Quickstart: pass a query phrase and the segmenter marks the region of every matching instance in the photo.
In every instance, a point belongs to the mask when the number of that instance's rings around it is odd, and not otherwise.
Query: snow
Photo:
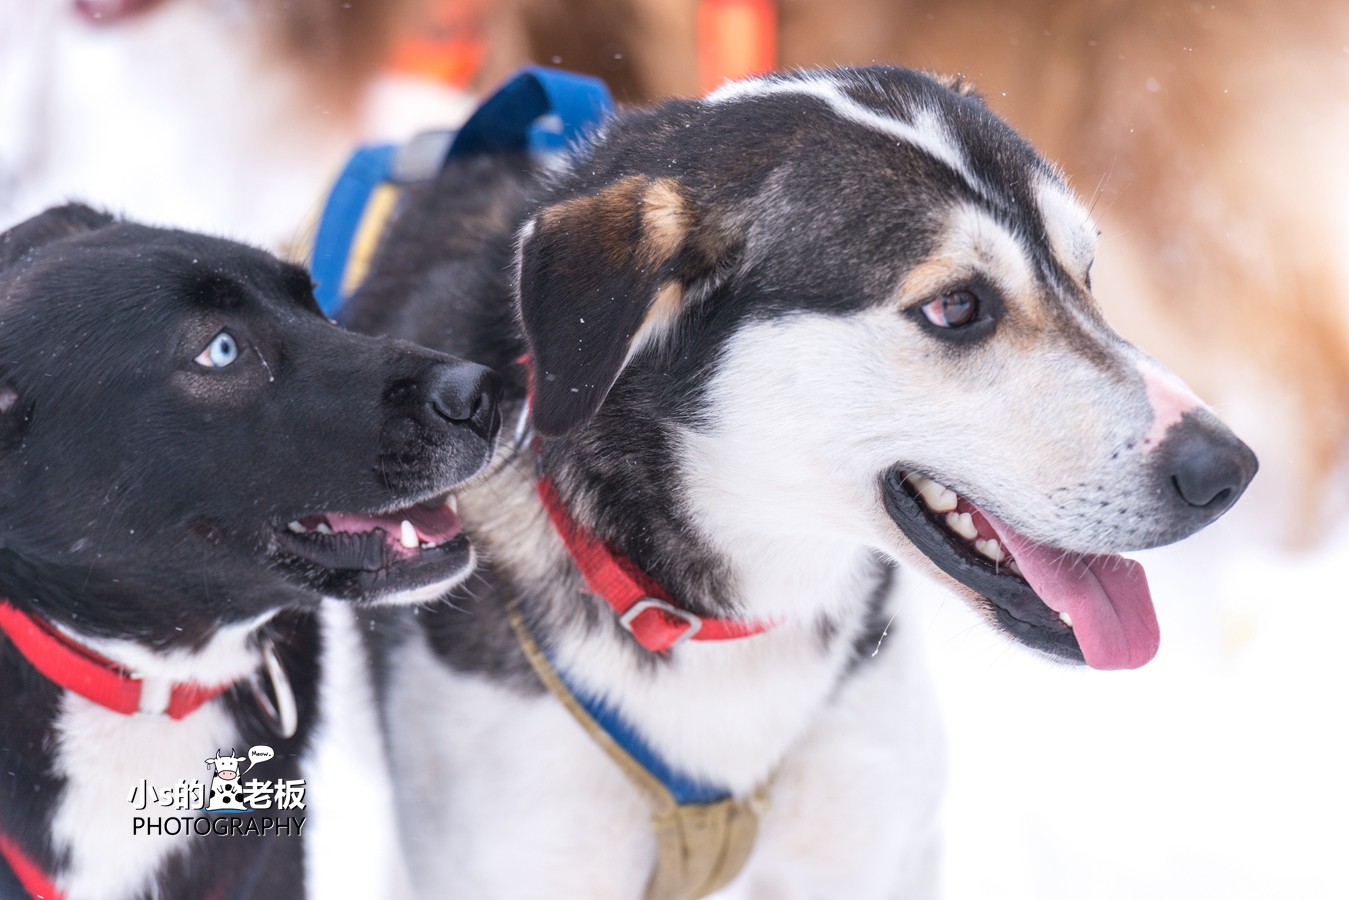
[[[1133,555],[1147,568],[1164,635],[1157,659],[1133,672],[1096,672],[1048,663],[994,635],[957,601],[929,589],[928,642],[949,728],[952,773],[946,813],[946,898],[1113,900],[1117,898],[1341,898],[1349,895],[1349,874],[1340,862],[1349,836],[1344,810],[1349,803],[1349,682],[1343,645],[1349,618],[1339,575],[1349,554],[1349,529],[1342,528],[1318,550],[1306,556],[1256,548],[1232,536],[1241,527],[1221,522],[1193,540],[1168,548]]]

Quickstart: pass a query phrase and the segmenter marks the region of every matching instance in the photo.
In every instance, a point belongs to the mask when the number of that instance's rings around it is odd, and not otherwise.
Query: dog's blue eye
[[[210,368],[222,368],[229,365],[238,358],[238,345],[234,338],[226,332],[220,332],[211,342],[195,359],[195,363]]]
[[[944,328],[953,328],[968,324],[976,318],[978,311],[978,300],[972,292],[960,290],[945,294],[923,305],[921,309],[926,318],[934,325]]]

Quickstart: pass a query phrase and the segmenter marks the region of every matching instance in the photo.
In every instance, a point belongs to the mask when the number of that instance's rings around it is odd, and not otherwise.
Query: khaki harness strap
[[[749,798],[729,798],[709,804],[678,804],[668,789],[614,740],[612,736],[590,716],[565,685],[535,641],[515,604],[508,606],[509,617],[521,647],[540,680],[646,798],[652,809],[651,821],[659,852],[643,900],[700,900],[729,883],[742,869],[753,847],[757,834],[760,814],[767,808],[767,785],[760,785]]]

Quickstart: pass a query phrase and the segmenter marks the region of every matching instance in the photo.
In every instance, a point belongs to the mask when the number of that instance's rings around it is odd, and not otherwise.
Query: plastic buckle
[[[657,609],[670,614],[685,621],[689,624],[689,628],[679,635],[669,647],[673,648],[689,640],[701,630],[703,623],[700,617],[686,610],[679,609],[664,601],[655,598],[645,597],[638,601],[620,617],[619,622],[629,633],[633,633],[632,624],[635,619],[644,612],[651,609]]]

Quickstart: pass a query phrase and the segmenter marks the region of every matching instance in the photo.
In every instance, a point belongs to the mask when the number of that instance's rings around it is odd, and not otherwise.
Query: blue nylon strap
[[[561,151],[577,140],[612,112],[612,102],[605,84],[597,79],[564,71],[528,65],[518,71],[474,112],[458,133],[448,153],[449,157],[486,153],[517,152],[541,153]]]
[[[611,736],[617,744],[667,788],[678,805],[714,803],[732,797],[731,791],[700,781],[676,769],[659,755],[615,709],[575,687],[557,666],[553,665],[554,671],[576,700],[599,726]]]
[[[325,316],[334,317],[342,301],[341,286],[351,246],[370,195],[387,177],[398,148],[393,144],[359,148],[353,155],[342,172],[327,199],[315,238],[311,264],[311,274],[316,284],[315,296]]]
[[[612,112],[612,101],[602,80],[545,67],[529,66],[519,70],[481,104],[456,135],[445,157],[508,152],[537,154],[559,152],[580,139]],[[371,194],[382,182],[389,181],[400,149],[392,144],[359,148],[348,162],[329,195],[316,233],[310,271],[316,283],[315,295],[324,314],[334,318],[345,299],[340,290],[354,239]]]

